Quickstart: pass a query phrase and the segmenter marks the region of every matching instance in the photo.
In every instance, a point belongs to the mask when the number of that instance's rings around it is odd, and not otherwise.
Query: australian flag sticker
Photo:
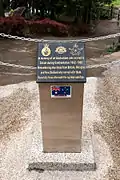
[[[71,86],[59,86],[53,85],[55,86],[51,86],[51,98],[71,98],[71,94],[72,88]]]

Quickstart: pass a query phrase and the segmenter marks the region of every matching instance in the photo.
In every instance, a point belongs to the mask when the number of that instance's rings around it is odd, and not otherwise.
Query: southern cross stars
[[[78,48],[80,47],[76,44],[72,47],[74,48],[69,48],[70,52],[71,55],[75,56],[75,55],[79,56],[80,55],[82,50],[84,49],[82,48]]]

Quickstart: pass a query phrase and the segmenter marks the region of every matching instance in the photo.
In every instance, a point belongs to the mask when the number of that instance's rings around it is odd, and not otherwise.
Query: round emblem
[[[44,56],[49,56],[51,53],[51,49],[50,51],[49,45],[46,44],[42,50],[41,49],[41,54]]]
[[[59,54],[62,54],[66,52],[66,48],[62,46],[56,48],[56,52]]]

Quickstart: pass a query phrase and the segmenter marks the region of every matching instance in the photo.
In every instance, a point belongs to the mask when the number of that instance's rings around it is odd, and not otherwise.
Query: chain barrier
[[[0,36],[4,38],[5,36],[5,38],[19,40],[33,42],[37,43],[40,42],[45,42],[54,41],[52,42],[56,41],[54,42],[59,41],[60,43],[60,40],[56,39],[58,40],[50,40],[40,39],[28,38],[16,36],[9,35],[11,34],[0,33]],[[102,40],[113,38],[119,37],[120,35],[120,33],[115,33],[117,34],[112,34],[105,36],[96,37],[92,38],[81,39],[61,40],[63,42],[67,42],[65,41],[71,42],[75,41],[76,42],[80,42],[78,41],[85,42],[89,42],[93,41]],[[24,66],[15,64],[5,63],[1,61],[0,60],[0,65],[3,65],[11,67],[18,68],[33,70],[36,70],[36,67],[30,66]],[[86,67],[87,69],[102,67],[106,67],[114,63],[115,63],[117,62],[115,61],[114,61],[110,63],[100,64],[93,65],[89,65]],[[120,62],[120,60],[117,61],[118,62]],[[32,72],[31,74],[33,74]]]
[[[29,74],[30,75],[35,74],[35,71],[37,68],[33,66],[24,66],[15,64],[7,63],[0,61],[0,65],[3,66],[11,67],[15,68],[24,69],[25,70],[26,69],[32,71],[31,73],[25,73],[27,74],[23,73],[19,73],[19,74],[23,75],[21,74],[25,75]],[[105,68],[109,67],[114,64],[120,63],[120,60],[115,60],[117,61],[114,61],[106,63],[101,64],[89,65],[86,66],[86,69],[101,68]],[[4,72],[3,72],[4,75],[6,73]],[[6,72],[8,75],[9,73]],[[14,74],[15,76],[15,73],[12,74]],[[16,75],[17,73],[18,74],[17,72]]]
[[[54,42],[59,41],[60,43],[60,41],[64,42],[68,41],[71,42],[75,41],[73,42],[80,42],[78,41],[84,42],[88,42],[102,40],[113,38],[119,37],[120,35],[120,33],[112,34],[104,36],[95,37],[91,38],[76,39],[71,39],[67,40],[69,39],[64,40],[60,39],[62,40],[58,39],[60,40],[56,39],[58,40],[52,40],[38,39],[30,38],[15,36],[9,34],[1,33],[0,32],[0,36],[4,38],[12,39],[26,41],[39,43],[37,42],[46,42],[53,41]]]

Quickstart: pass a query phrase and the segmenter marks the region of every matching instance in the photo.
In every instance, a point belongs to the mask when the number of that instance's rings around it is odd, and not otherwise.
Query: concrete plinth
[[[57,99],[52,99],[50,96],[50,88],[51,84],[48,83],[39,85],[40,95],[41,120],[42,138],[42,149],[40,153],[34,161],[30,163],[28,168],[31,172],[31,170],[36,170],[40,171],[49,170],[56,171],[54,170],[65,171],[92,171],[96,169],[96,165],[94,157],[93,142],[92,137],[88,125],[82,115],[83,109],[83,100],[84,84],[76,83],[70,84],[66,84],[72,86],[72,97],[68,99],[63,98]],[[64,83],[61,85],[65,85]]]
[[[83,120],[83,125],[82,130],[83,128],[82,139],[82,149],[81,153],[45,153],[41,150],[40,154],[39,155],[35,161],[34,159],[32,163],[31,161],[28,168],[30,171],[35,170],[40,171],[49,170],[53,171],[57,170],[62,171],[93,171],[96,169],[96,165],[95,161],[93,148],[94,142],[90,133],[89,128],[85,122],[85,120]]]
[[[49,152],[59,152],[72,153],[81,152],[81,145],[82,125],[82,118],[83,104],[83,100],[84,84],[82,83],[62,83],[60,84],[43,83],[39,84],[40,96],[41,119],[42,125],[43,148],[43,151],[48,153]],[[50,89],[51,85],[59,85],[63,86],[64,85],[71,86],[72,88],[72,94],[71,98],[51,98]]]

